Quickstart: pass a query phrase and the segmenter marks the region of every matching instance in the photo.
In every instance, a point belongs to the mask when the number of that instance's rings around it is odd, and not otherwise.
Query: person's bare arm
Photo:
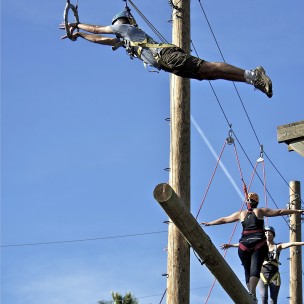
[[[105,26],[93,25],[81,23],[75,24],[77,23],[71,23],[70,25],[74,27],[85,31],[88,32],[95,34],[114,34],[110,26]]]
[[[230,223],[238,221],[240,217],[240,211],[238,211],[226,217],[223,217],[213,221],[209,222],[202,222],[201,224],[205,226],[218,225]]]
[[[258,217],[260,217],[260,215],[268,217],[272,217],[288,215],[293,214],[303,214],[304,212],[304,210],[290,209],[275,209],[263,208],[259,208],[259,212],[260,210],[262,214],[258,214]]]
[[[72,33],[77,29],[80,29],[93,34],[114,34],[110,26],[106,26],[94,25],[82,23],[68,23],[67,26],[68,30]],[[59,27],[61,29],[65,29],[66,27],[65,23],[61,23]]]
[[[288,248],[294,246],[303,246],[304,244],[304,242],[290,242],[286,243],[282,243],[277,245],[278,250],[280,250]]]
[[[80,37],[88,41],[95,43],[104,45],[115,46],[118,42],[117,38],[108,37],[99,35],[92,34],[88,34],[81,32],[76,32],[75,34],[74,32],[74,37]]]
[[[221,245],[220,244],[220,248],[224,250],[226,250],[230,248],[238,248],[239,247],[239,243],[234,244],[230,244],[226,243]]]
[[[67,25],[67,29],[73,37],[75,40],[79,37],[83,38],[91,42],[96,43],[113,46],[118,42],[116,38],[107,37],[96,35],[93,34],[97,34],[114,34],[110,26],[103,26],[93,25],[81,23],[70,23]],[[90,33],[93,33],[89,34],[80,32],[76,32],[76,29],[80,29]],[[61,29],[65,29],[66,25],[63,23],[61,23],[59,28]],[[67,34],[60,38],[63,39],[67,38]]]

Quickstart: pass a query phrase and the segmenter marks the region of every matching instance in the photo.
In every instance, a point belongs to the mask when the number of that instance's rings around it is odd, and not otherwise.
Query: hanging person
[[[250,294],[257,303],[256,294],[256,288],[259,281],[262,265],[268,254],[268,249],[266,237],[264,231],[264,217],[273,217],[294,214],[303,214],[304,210],[258,208],[259,198],[256,193],[250,192],[247,197],[247,210],[238,211],[228,216],[209,222],[202,222],[201,224],[205,226],[220,225],[240,221],[242,224],[242,235],[239,241],[238,254],[244,268],[245,274],[246,284]]]
[[[116,14],[112,20],[112,25],[104,26],[86,24],[77,22],[73,23],[62,23],[59,28],[66,30],[68,34],[62,37],[62,39],[69,38],[74,41],[79,37],[94,43],[111,46],[114,50],[121,46],[125,47],[129,55],[143,61],[145,65],[149,65],[159,70],[163,70],[181,77],[202,80],[215,80],[220,79],[237,82],[242,82],[250,84],[271,98],[273,94],[272,89],[272,81],[266,74],[264,68],[260,66],[252,70],[245,70],[223,62],[209,62],[186,53],[180,48],[172,44],[165,44],[156,42],[142,30],[138,28],[135,20],[128,9],[126,9]],[[117,38],[99,35],[101,34],[114,34]],[[79,29],[89,33],[78,32]]]
[[[260,275],[260,279],[258,285],[260,290],[261,302],[263,304],[268,304],[268,294],[270,297],[270,304],[277,304],[279,291],[281,285],[281,281],[279,269],[280,262],[279,261],[280,252],[284,249],[289,248],[293,246],[303,246],[304,242],[299,242],[275,243],[274,240],[275,234],[276,236],[275,229],[271,226],[264,228],[267,243],[268,247],[268,254],[265,259],[262,266]],[[233,247],[238,247],[240,244],[225,244],[221,245],[221,249],[227,249]]]

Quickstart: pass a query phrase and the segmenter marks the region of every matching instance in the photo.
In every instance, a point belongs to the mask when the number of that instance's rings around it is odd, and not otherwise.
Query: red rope
[[[242,182],[244,180],[243,177],[243,176],[241,168],[239,159],[235,143],[234,144],[233,142],[234,148],[235,153],[238,166],[241,178]]]
[[[245,182],[244,182],[242,173],[241,168],[239,164],[239,160],[237,154],[236,148],[235,146],[236,157],[237,155],[237,160],[239,167],[244,189],[245,198],[247,198],[248,194],[248,192],[249,191],[252,184],[253,179],[256,172],[257,168],[259,162],[256,162],[255,166],[252,173],[250,181],[248,186],[248,191],[247,189]],[[263,168],[264,188],[264,193],[265,197],[266,207],[268,206],[266,191],[266,177],[264,161],[263,162]],[[208,303],[210,297],[214,287],[217,280],[215,278],[207,296],[205,303],[206,304]],[[235,233],[238,223],[239,222],[236,222],[233,229],[232,233],[228,242],[228,244],[231,244],[232,239]],[[240,211],[242,210],[245,204],[245,200],[244,200],[240,209]],[[228,249],[226,249],[223,256],[225,259]]]
[[[207,297],[205,303],[206,304],[208,303],[210,297],[213,290],[215,284],[217,280],[215,278],[213,282],[213,283]]]
[[[259,163],[256,163],[249,183],[248,190],[247,189],[246,185],[243,179],[242,172],[241,175],[241,176],[243,184],[245,196],[245,198],[241,206],[240,211],[242,210],[245,204],[246,199],[248,194],[247,192],[250,188],[256,171],[257,165]],[[206,304],[208,303],[210,297],[214,287],[217,280],[215,278],[207,296],[205,303]],[[235,224],[229,240],[227,244],[231,244],[233,236],[234,236],[238,223],[237,221]],[[228,249],[226,249],[223,256],[225,259]],[[241,168],[239,165],[240,170],[241,173],[241,169]],[[237,156],[237,151],[236,154]],[[237,159],[238,161],[238,156]],[[238,163],[239,164],[239,160]],[[235,150],[236,152],[236,149]]]
[[[205,302],[205,304],[209,303],[208,302],[214,287],[217,280],[216,278],[215,278],[209,292]],[[234,226],[234,228],[230,237],[228,244],[230,244],[235,233],[238,223],[237,221]],[[223,256],[224,258],[225,259],[228,249],[226,249]],[[244,201],[241,208],[241,210],[242,210],[244,203]]]
[[[257,169],[258,162],[256,162],[255,166],[252,173],[248,188],[247,187],[243,177],[242,169],[241,168],[239,159],[235,143],[233,142],[237,163],[240,175],[243,185],[243,189],[245,198],[240,209],[240,211],[242,210],[245,204],[246,200],[248,196],[248,192],[250,188],[255,174]],[[221,159],[223,153],[227,143],[226,139],[222,149],[214,170],[203,197],[202,202],[198,211],[196,218],[197,219],[204,203],[208,192],[212,182]],[[266,204],[267,207],[266,186],[266,180],[264,162],[263,160],[263,165],[264,187],[264,192]],[[208,302],[214,287],[217,280],[215,278],[206,299],[205,304],[209,303]],[[230,244],[235,233],[238,223],[237,221],[235,224],[229,240],[227,244]],[[227,249],[226,249],[223,256],[225,258],[227,253]]]
[[[208,302],[214,287],[217,280],[218,279],[214,279],[213,283],[208,294],[205,304],[209,303]],[[228,244],[231,244],[233,236],[234,236],[237,226],[239,222],[236,222],[234,226],[233,230],[229,239]],[[244,200],[241,206],[240,211],[242,210],[245,204],[245,200]],[[223,256],[224,258],[225,259],[228,249],[226,249]]]
[[[239,159],[235,143],[234,144],[234,148],[236,156],[238,166],[240,173],[241,178],[243,185],[243,190],[245,198],[245,200],[248,196],[248,192],[246,184],[244,180],[241,168]]]
[[[238,165],[242,181],[243,182],[244,192],[246,191],[247,194],[247,188],[245,183],[243,179],[242,171],[241,169],[235,144],[234,145],[235,151]],[[214,280],[207,296],[205,303],[206,304],[208,303],[210,297],[214,287],[217,280],[218,279],[214,279]],[[237,221],[234,226],[233,230],[229,239],[228,244],[230,244],[235,233],[238,223]],[[240,209],[240,211],[242,210],[245,203],[245,200],[244,200]],[[226,249],[223,256],[225,259],[228,249]]]
[[[204,203],[208,192],[214,177],[219,164],[221,158],[227,143],[226,139],[225,142],[221,151],[220,155],[218,159],[214,170],[210,180],[209,182],[206,190],[203,197],[202,202],[198,211],[197,216],[196,214],[196,219],[198,218],[199,214]]]

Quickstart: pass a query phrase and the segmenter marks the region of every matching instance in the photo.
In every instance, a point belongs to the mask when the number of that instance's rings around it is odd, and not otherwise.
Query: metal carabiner
[[[227,136],[226,141],[228,145],[232,145],[234,142],[234,138],[232,136],[233,133],[232,128],[230,128],[230,129],[228,133],[228,138]],[[231,127],[231,125],[229,126]]]
[[[264,161],[263,154],[264,156],[263,145],[260,145],[260,156],[257,160],[257,162],[263,162]]]

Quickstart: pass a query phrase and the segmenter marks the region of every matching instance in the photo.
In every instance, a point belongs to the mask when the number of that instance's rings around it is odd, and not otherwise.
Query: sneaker
[[[249,293],[249,294],[253,299],[257,304],[258,302],[258,301],[256,297],[250,292]]]
[[[266,94],[269,98],[271,98],[273,94],[272,89],[272,83],[271,79],[267,76],[266,77],[266,73],[263,67],[259,66],[261,67],[257,67],[254,71],[256,76],[256,78],[253,82],[254,87],[259,90]]]

